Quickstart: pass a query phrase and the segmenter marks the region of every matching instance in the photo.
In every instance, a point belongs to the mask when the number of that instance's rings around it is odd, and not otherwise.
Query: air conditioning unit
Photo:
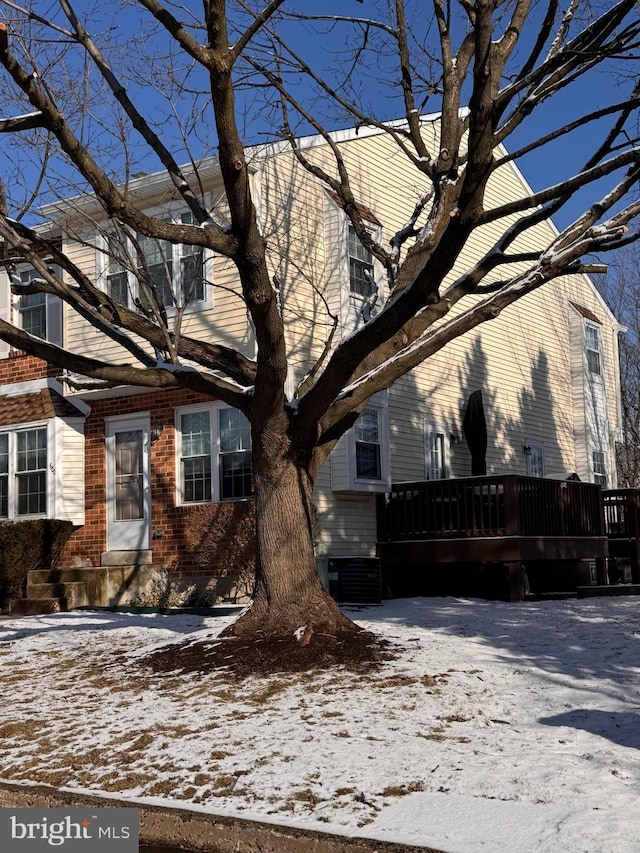
[[[379,558],[363,557],[329,557],[327,565],[330,593],[334,599],[340,603],[349,604],[381,604],[381,566]]]

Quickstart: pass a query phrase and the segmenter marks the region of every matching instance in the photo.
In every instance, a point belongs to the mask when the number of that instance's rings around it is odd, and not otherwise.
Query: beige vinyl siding
[[[282,154],[267,161],[263,175],[263,227],[268,246],[268,261],[271,274],[280,285],[280,294],[289,358],[295,383],[300,381],[321,354],[332,329],[331,308],[326,305],[324,214],[326,194],[321,185],[304,170],[291,154]]]
[[[329,463],[331,475],[330,480],[330,488],[334,493],[339,492],[346,492],[349,488],[348,466],[347,455],[350,451],[348,438],[346,433],[337,443],[330,455]]]
[[[448,435],[456,437],[450,449],[451,476],[470,476],[470,457],[462,430],[464,410],[471,391],[482,389],[489,434],[487,453],[487,473],[526,473],[525,441],[544,444],[545,476],[564,477],[577,470],[588,452],[584,435],[576,435],[574,419],[576,377],[572,375],[570,300],[578,301],[603,318],[603,363],[609,423],[617,425],[615,363],[616,324],[589,279],[578,274],[548,283],[509,308],[498,317],[457,340],[396,383],[389,395],[392,482],[407,481],[425,478],[424,421],[445,425]],[[384,225],[383,245],[407,219],[419,190],[404,177],[404,167],[387,138],[371,137],[358,143],[360,154],[368,162],[359,172],[366,184],[353,183],[356,198],[371,208]],[[332,495],[326,471],[331,467],[331,480],[338,482],[342,461],[338,453],[319,478],[316,494],[322,538],[319,554],[371,555],[375,534],[375,503],[364,498]],[[453,280],[481,257],[504,232],[507,219],[478,230],[448,278]],[[526,191],[518,173],[507,166],[493,179],[488,192],[488,205],[498,205]],[[542,223],[515,242],[511,251],[525,251],[547,244],[557,233],[549,223]],[[330,294],[337,285],[334,272],[328,266],[327,279]],[[324,235],[327,255],[336,234],[329,229]],[[350,143],[340,146],[348,162],[355,144]],[[467,299],[454,309],[457,314],[478,297]]]
[[[9,277],[3,268],[0,272],[0,318],[8,323],[11,319],[11,294]],[[0,340],[0,359],[7,357],[9,352],[9,345],[4,341]]]
[[[330,464],[325,464],[319,474],[314,495],[314,501],[318,515],[318,524],[317,557],[321,559],[331,556],[375,556],[376,530],[376,496],[371,494],[334,495],[331,491],[330,474]]]
[[[250,357],[254,356],[255,344],[253,332],[239,293],[239,281],[234,265],[226,258],[205,251],[205,276],[212,281],[212,285],[205,285],[206,306],[196,302],[184,312],[181,329],[187,335],[217,341],[235,347]],[[67,325],[66,343],[71,350],[92,357],[99,357],[111,363],[132,358],[126,350],[71,311],[66,311]],[[85,218],[81,228],[69,223],[68,230],[75,239],[67,238],[65,248],[69,256],[101,289],[104,285],[101,268],[103,263],[95,246],[101,244],[99,235],[105,231],[104,223],[97,218],[94,226],[87,225]],[[161,214],[166,207],[167,215],[177,215],[187,208],[170,197],[153,196],[140,202],[140,208]],[[206,188],[216,221],[225,222],[228,218],[227,209],[219,188],[214,185]],[[169,329],[175,329],[177,320],[175,312],[169,312]]]
[[[49,510],[50,517],[70,521],[75,525],[83,525],[85,520],[84,498],[84,419],[80,417],[64,420],[57,418],[52,420],[53,438],[51,445],[53,457],[49,462],[49,472],[53,480],[54,505]]]

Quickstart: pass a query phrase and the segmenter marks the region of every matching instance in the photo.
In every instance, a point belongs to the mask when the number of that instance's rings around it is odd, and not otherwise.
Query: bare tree
[[[640,255],[637,244],[620,250],[614,254],[609,265],[609,272],[603,286],[603,294],[626,329],[620,340],[620,366],[622,417],[622,432],[621,441],[617,448],[618,481],[621,487],[640,488]]]
[[[305,14],[306,5],[288,0],[205,0],[202,7],[149,0],[99,6],[103,20],[82,19],[68,0],[49,18],[4,0],[7,24],[0,47],[9,114],[0,125],[6,139],[18,137],[40,166],[43,182],[61,192],[62,178],[74,171],[79,185],[92,193],[116,232],[200,247],[228,258],[235,266],[257,342],[255,361],[216,340],[195,341],[170,326],[154,281],[133,258],[144,296],[145,310],[131,310],[106,293],[24,217],[38,194],[8,175],[4,183],[16,197],[4,203],[0,231],[12,263],[27,260],[39,274],[30,291],[53,293],[125,350],[123,363],[105,363],[50,345],[0,321],[0,338],[61,368],[105,384],[195,389],[240,409],[251,422],[259,564],[253,606],[233,630],[287,636],[303,624],[318,637],[356,630],[322,589],[316,574],[312,529],[312,492],[319,468],[368,400],[453,340],[494,317],[512,303],[560,275],[586,269],[585,257],[621,246],[639,236],[632,230],[640,205],[633,193],[640,177],[640,156],[635,125],[640,101],[638,89],[611,86],[611,104],[594,109],[590,103],[576,120],[543,129],[538,117],[543,104],[592,73],[636,61],[640,28],[635,0],[602,3],[572,0],[563,8],[558,0],[395,0],[337,4],[338,14]],[[242,130],[249,114],[254,115],[251,142],[264,127],[276,127],[303,168],[335,195],[359,238],[385,268],[391,294],[381,310],[337,345],[332,340],[292,401],[286,397],[288,354],[278,288],[270,276],[267,244],[259,228]],[[366,226],[341,149],[326,127],[345,115],[352,124],[373,126],[391,138],[421,194],[388,248],[376,241]],[[538,149],[552,152],[555,141],[580,134],[591,141],[591,153],[583,164],[565,163],[565,177],[543,190],[492,207],[486,200],[487,183],[500,167]],[[193,224],[167,222],[142,210],[127,191],[128,179],[144,156],[159,162],[192,216]],[[217,149],[229,216],[228,224],[217,222],[205,205],[198,178],[198,160],[212,139]],[[540,250],[519,251],[518,241],[587,188],[592,204]],[[444,283],[476,229],[499,222],[503,233],[486,254],[451,283]],[[296,141],[301,131],[320,135],[333,155],[332,168],[318,164]],[[372,85],[383,86],[401,121],[385,122],[368,103]],[[437,147],[427,141],[421,117],[427,106],[442,113]],[[313,34],[314,51],[303,50],[295,28]],[[154,88],[153,111],[144,110],[149,87]],[[370,81],[371,68],[379,68],[380,82]],[[192,158],[189,171],[177,163]]]

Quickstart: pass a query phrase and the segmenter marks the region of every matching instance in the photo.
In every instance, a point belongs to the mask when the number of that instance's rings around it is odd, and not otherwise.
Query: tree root
[[[269,635],[245,632],[235,635],[227,630],[219,638],[195,643],[189,640],[157,650],[142,661],[156,672],[193,672],[204,673],[219,672],[232,679],[283,673],[298,673],[342,667],[360,673],[368,672],[381,662],[392,657],[385,641],[351,623],[354,629],[329,633],[319,630],[307,634],[308,639],[304,643],[292,634]]]

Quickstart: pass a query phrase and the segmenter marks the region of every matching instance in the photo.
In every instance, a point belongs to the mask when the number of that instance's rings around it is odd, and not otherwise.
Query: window
[[[52,294],[36,293],[32,294],[17,295],[15,303],[16,325],[33,336],[58,344],[62,343],[62,308],[60,299]],[[26,269],[19,272],[19,278],[25,285],[40,276],[35,269]]]
[[[604,452],[599,450],[593,450],[592,455],[593,475],[594,483],[598,484],[605,488],[607,487],[606,457]]]
[[[353,428],[354,432],[356,464],[356,478],[365,479],[380,480],[382,476],[381,461],[381,449],[380,410],[374,409],[365,409],[359,416]]]
[[[17,306],[20,328],[32,335],[39,338],[46,340],[47,335],[46,312],[46,294],[42,293],[35,294],[26,294],[18,297]]]
[[[181,415],[182,448],[182,467],[183,501],[189,503],[211,501],[211,442],[210,413],[208,411]]]
[[[202,247],[190,245],[182,245],[180,274],[182,287],[182,295],[185,303],[205,300],[204,263],[204,251]],[[181,214],[181,222],[185,224],[193,224],[193,216],[191,212]]]
[[[348,248],[350,292],[368,298],[372,295],[373,267],[373,257],[370,251],[360,241],[351,223],[348,223]]]
[[[168,308],[176,304],[175,294],[173,288],[174,281],[173,270],[173,245],[164,240],[148,237],[144,235],[137,235],[137,241],[144,260],[138,268],[141,282],[147,282],[147,274],[151,283],[156,289],[163,305]],[[139,294],[144,302],[148,302],[146,294],[144,290]]]
[[[113,300],[128,307],[131,303],[128,276],[118,257],[120,249],[117,239],[111,234],[106,237],[108,258],[106,273],[106,292]]]
[[[0,518],[8,518],[8,492],[9,470],[9,436],[7,432],[0,434]]]
[[[37,515],[45,515],[47,511],[47,431],[46,427],[33,428],[0,433],[0,518],[10,518]]]
[[[220,446],[219,457],[220,487],[220,496],[222,500],[246,497],[251,494],[251,458],[250,425],[243,413],[236,409],[230,408],[218,409]]]
[[[388,404],[388,396],[386,392],[379,392],[374,395],[355,421],[351,429],[341,437],[331,454],[331,490],[337,493],[374,493],[387,491],[390,487],[390,460]]]
[[[178,305],[204,303],[206,299],[204,251],[201,247],[190,245],[175,245],[165,240],[150,237],[140,234],[136,236],[139,252],[131,241],[122,241],[114,234],[105,236],[103,242],[102,257],[104,289],[116,301],[130,307],[136,304],[136,299],[149,306],[149,298],[138,283],[138,277],[148,276],[155,287],[164,306],[170,309]],[[177,221],[187,224],[193,223],[193,215],[188,212],[180,215]],[[131,269],[135,266],[137,271],[136,276]]]
[[[425,427],[425,474],[427,480],[436,480],[449,478],[450,473],[450,443],[447,430],[444,426],[426,422]]]
[[[591,324],[586,324],[585,329],[585,346],[588,372],[592,375],[601,376],[601,347],[600,328]]]
[[[526,464],[526,472],[527,476],[538,477],[544,477],[544,447],[541,443],[533,442],[526,442],[524,449]]]
[[[249,497],[252,493],[250,424],[242,412],[234,408],[213,406],[194,410],[182,410],[178,412],[177,427],[180,437],[179,443],[180,502],[184,504],[226,500],[235,500]]]

